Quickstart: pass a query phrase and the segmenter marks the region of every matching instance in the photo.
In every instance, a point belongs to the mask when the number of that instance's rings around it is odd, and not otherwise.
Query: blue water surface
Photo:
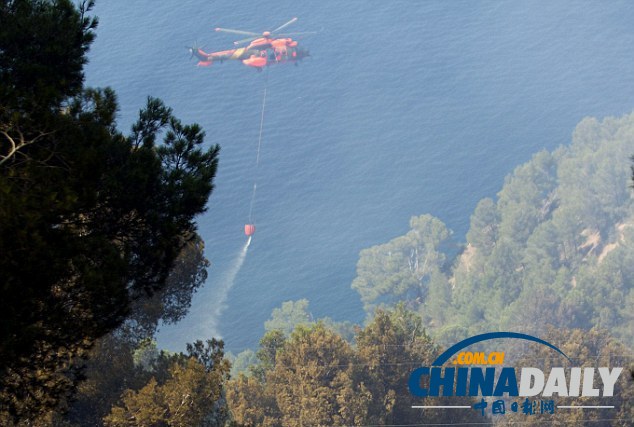
[[[199,122],[207,132],[207,142],[221,145],[220,167],[207,212],[197,220],[212,265],[206,285],[195,295],[190,315],[178,324],[163,326],[158,341],[163,348],[182,351],[186,342],[220,335],[233,352],[255,346],[264,331],[263,323],[283,301],[308,298],[313,316],[360,322],[364,316],[358,295],[350,288],[360,250],[406,233],[410,216],[429,213],[441,219],[462,242],[474,207],[482,197],[494,197],[506,175],[536,152],[568,143],[575,125],[584,117],[628,114],[634,107],[634,3],[573,1],[428,1],[400,0],[304,1],[281,0],[274,2],[189,0],[174,2],[100,0],[94,11],[101,20],[87,69],[87,84],[113,87],[120,97],[120,128],[128,130],[148,95],[162,98],[185,123]],[[277,27],[296,15],[300,19],[287,31],[315,31],[319,34],[296,37],[313,55],[297,67],[289,64],[274,66],[261,73],[237,63],[215,64],[208,68],[197,68],[184,47],[196,42],[208,51],[230,49],[234,36],[213,32],[214,26],[260,31]],[[258,228],[243,265],[232,284],[225,283],[225,274],[245,243],[244,229],[254,180],[259,184],[252,214]],[[263,91],[269,79],[259,168],[255,166]]]

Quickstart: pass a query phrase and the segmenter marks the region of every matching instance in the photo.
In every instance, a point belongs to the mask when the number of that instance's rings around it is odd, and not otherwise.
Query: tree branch
[[[6,155],[4,154],[0,154],[0,165],[4,164],[7,161],[17,153],[17,152],[25,147],[34,143],[38,140],[45,136],[52,134],[54,132],[40,132],[37,136],[30,140],[26,140],[22,132],[18,130],[16,130],[19,137],[18,142],[9,134],[5,129],[0,130],[0,135],[4,136],[9,143],[11,147]]]

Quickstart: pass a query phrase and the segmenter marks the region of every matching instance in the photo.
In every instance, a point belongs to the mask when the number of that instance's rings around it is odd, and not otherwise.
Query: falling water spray
[[[209,317],[205,320],[208,336],[221,337],[218,326],[219,321],[222,314],[227,307],[226,302],[229,292],[234,285],[237,276],[245,260],[252,236],[250,236],[244,245],[241,250],[232,261],[227,269],[218,281],[218,285],[213,293],[210,303]]]

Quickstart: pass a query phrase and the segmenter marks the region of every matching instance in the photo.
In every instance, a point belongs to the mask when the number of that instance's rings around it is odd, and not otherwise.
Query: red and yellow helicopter
[[[274,30],[261,33],[221,28],[216,28],[215,31],[250,36],[244,39],[234,42],[235,45],[250,43],[245,47],[237,48],[228,50],[209,53],[196,46],[188,48],[191,57],[195,56],[199,59],[198,66],[209,66],[216,62],[223,62],[227,60],[240,60],[247,66],[255,68],[260,72],[264,67],[276,64],[290,62],[297,64],[297,62],[310,55],[308,51],[298,46],[298,42],[287,36],[305,34],[314,34],[310,32],[278,34],[279,31],[296,22],[298,18],[295,17]]]

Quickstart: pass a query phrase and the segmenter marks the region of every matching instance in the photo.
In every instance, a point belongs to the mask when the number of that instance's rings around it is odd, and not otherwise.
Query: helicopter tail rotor
[[[195,42],[194,42],[192,46],[185,46],[185,47],[190,54],[190,59],[191,59],[200,52],[198,51],[204,48],[204,46],[199,46],[197,41]]]
[[[186,48],[190,54],[190,59],[195,57],[200,61],[196,64],[199,66],[208,66],[212,65],[213,61],[210,55],[206,54],[203,50],[205,46],[199,46],[196,42],[190,47],[186,46]]]

